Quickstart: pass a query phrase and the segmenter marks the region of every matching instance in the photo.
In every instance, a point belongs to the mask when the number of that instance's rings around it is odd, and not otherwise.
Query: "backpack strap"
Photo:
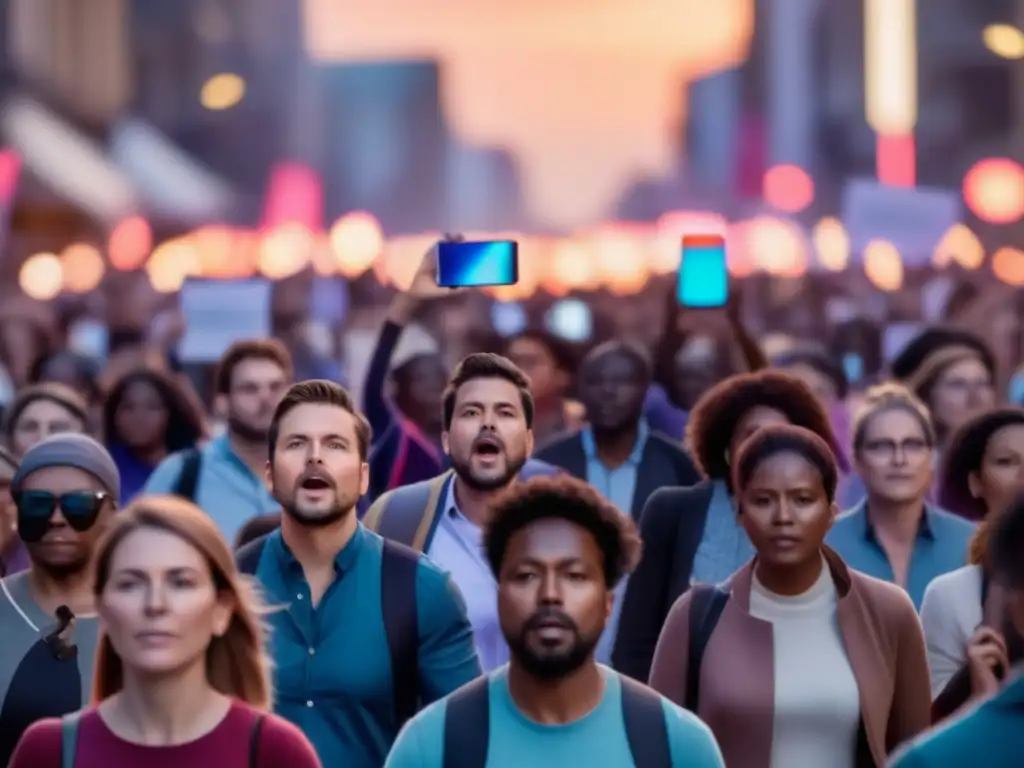
[[[202,460],[202,454],[198,448],[190,448],[182,452],[182,467],[174,489],[173,494],[194,502],[196,497],[199,476]]]
[[[461,687],[449,696],[445,705],[443,768],[486,768],[489,746],[489,677],[484,675]]]
[[[78,730],[82,712],[78,711],[63,716],[61,720],[61,768],[73,768],[76,760],[78,737]]]
[[[393,696],[397,724],[399,728],[416,713],[419,695],[419,678],[418,663],[419,641],[416,584],[418,565],[420,555],[410,548],[385,538],[383,543],[381,584],[382,612],[392,674]]]
[[[619,675],[621,687],[623,718],[627,738],[636,768],[661,768],[672,764],[668,730],[661,696],[648,687],[624,675]]]
[[[685,708],[696,715],[699,703],[700,675],[705,650],[713,632],[729,599],[729,592],[723,587],[707,584],[696,584],[691,589],[691,600],[689,614],[689,640],[685,702]]]
[[[255,576],[264,550],[269,537],[271,533],[267,533],[249,542],[237,550],[235,554],[236,564],[239,571],[244,574],[251,576]]]
[[[370,507],[363,521],[365,526],[383,537],[412,548],[418,552],[423,552],[438,511],[439,501],[449,479],[454,474],[450,470],[432,479],[395,489],[383,495]]]
[[[252,725],[250,737],[249,752],[249,768],[259,768],[259,744],[261,732],[265,717],[263,712],[258,711]]]

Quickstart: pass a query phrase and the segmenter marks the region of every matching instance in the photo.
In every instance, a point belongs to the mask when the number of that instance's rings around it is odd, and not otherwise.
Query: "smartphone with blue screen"
[[[437,284],[442,287],[455,288],[515,285],[519,280],[518,243],[513,241],[456,242],[443,241],[438,244],[437,275]]]
[[[687,235],[682,239],[682,253],[678,276],[677,300],[680,305],[689,308],[721,308],[727,304],[729,296],[729,285],[725,238],[717,235]]]
[[[861,355],[854,353],[846,353],[842,359],[842,363],[844,375],[850,385],[857,385],[862,381],[865,375],[864,365],[864,361]]]

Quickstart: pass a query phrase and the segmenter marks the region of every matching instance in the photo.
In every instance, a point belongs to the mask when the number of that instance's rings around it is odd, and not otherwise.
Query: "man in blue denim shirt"
[[[403,722],[395,683],[409,670],[393,668],[395,639],[412,652],[414,699],[426,705],[448,694],[481,674],[464,602],[449,577],[427,559],[406,549],[411,577],[405,604],[415,615],[397,616],[403,630],[415,629],[413,639],[394,636],[394,585],[381,578],[392,553],[382,538],[364,528],[356,518],[355,505],[370,483],[366,456],[370,440],[369,424],[354,409],[349,393],[333,382],[314,380],[294,384],[279,405],[270,428],[267,479],[283,510],[281,529],[243,548],[238,555],[243,570],[254,572],[272,604],[284,608],[271,613],[271,648],[275,669],[276,711],[300,727],[316,748],[323,765],[357,768],[380,768]]]
[[[927,505],[925,501],[932,481],[935,432],[927,408],[909,391],[897,384],[884,384],[869,391],[865,403],[855,417],[853,435],[855,466],[865,485],[866,500],[837,519],[826,541],[852,568],[897,584],[906,589],[918,609],[931,579],[965,565],[974,526],[962,519]]]

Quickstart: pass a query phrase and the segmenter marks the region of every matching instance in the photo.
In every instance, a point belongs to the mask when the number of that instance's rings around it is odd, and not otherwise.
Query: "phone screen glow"
[[[728,273],[724,238],[720,236],[688,236],[683,238],[682,255],[679,271],[677,298],[680,306],[696,308],[715,308],[725,306],[728,300]]]
[[[518,281],[518,245],[515,241],[449,242],[439,242],[438,255],[437,284],[442,287],[475,287],[513,285]]]

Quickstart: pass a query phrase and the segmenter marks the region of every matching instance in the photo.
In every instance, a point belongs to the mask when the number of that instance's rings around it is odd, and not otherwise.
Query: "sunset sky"
[[[334,61],[436,57],[444,62],[444,108],[455,132],[467,142],[508,147],[520,159],[529,209],[537,217],[563,227],[591,223],[613,202],[626,185],[638,176],[667,174],[675,164],[686,79],[734,64],[745,55],[752,18],[752,0],[305,0],[307,47],[317,60]]]

